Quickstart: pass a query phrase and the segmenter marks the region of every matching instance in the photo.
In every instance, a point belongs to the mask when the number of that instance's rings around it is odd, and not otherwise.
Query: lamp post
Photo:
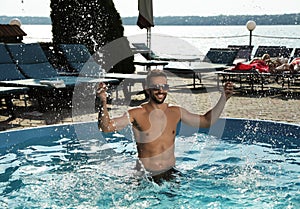
[[[250,20],[246,23],[246,26],[250,33],[249,40],[249,46],[251,49],[252,41],[252,32],[256,27],[256,22],[251,20]],[[251,60],[251,53],[249,56],[249,60]]]
[[[14,18],[12,19],[11,19],[9,24],[12,25],[16,25],[20,27],[21,27],[21,22],[18,18]]]

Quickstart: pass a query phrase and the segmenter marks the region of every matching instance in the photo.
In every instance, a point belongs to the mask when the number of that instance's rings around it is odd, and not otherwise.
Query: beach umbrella
[[[138,15],[137,25],[142,29],[146,28],[147,30],[147,46],[149,49],[149,56],[150,58],[151,50],[151,27],[155,26],[154,25],[153,10],[153,5],[152,0],[138,0],[138,4],[139,16]]]

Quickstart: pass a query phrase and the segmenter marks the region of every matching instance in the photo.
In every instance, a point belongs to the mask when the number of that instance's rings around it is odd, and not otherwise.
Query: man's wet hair
[[[151,78],[156,77],[165,77],[167,80],[167,75],[163,70],[157,69],[152,69],[154,70],[150,70],[147,75],[146,80],[146,84],[147,86],[150,82]]]

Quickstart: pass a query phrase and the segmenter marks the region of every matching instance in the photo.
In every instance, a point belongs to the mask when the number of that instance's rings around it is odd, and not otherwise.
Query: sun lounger
[[[55,70],[51,72],[51,66],[49,69],[46,62],[43,62],[43,56],[35,53],[31,50],[27,49],[24,44],[18,45],[11,45],[13,44],[5,45],[0,45],[1,54],[5,55],[5,61],[2,55],[1,57],[0,68],[0,84],[1,86],[21,88],[28,88],[27,92],[30,97],[37,100],[42,108],[41,103],[45,99],[41,97],[55,95],[62,89],[56,90],[55,87],[41,83],[42,80],[50,79],[54,78],[57,74]],[[21,49],[26,48],[26,53],[21,53],[24,51],[17,50],[19,51],[13,50],[11,51],[13,56],[15,60],[12,59],[7,49],[10,47],[14,48],[14,46],[20,46]],[[36,77],[36,79],[32,79],[30,76]],[[21,72],[19,67],[23,67]],[[32,58],[27,55],[31,54]],[[36,60],[38,64],[34,63]]]
[[[233,48],[238,49],[238,52],[235,58],[235,63],[237,62],[250,60],[251,58],[251,56],[253,49],[254,46],[252,45],[253,46],[245,45],[228,45],[228,48]]]
[[[265,85],[269,83],[269,82],[272,77],[272,74],[266,73],[260,73],[255,70],[249,70],[247,71],[220,71],[216,72],[218,79],[217,78],[218,86],[219,87],[220,87],[220,83],[224,83],[228,81],[232,82],[236,84],[239,84],[239,89],[241,90],[246,89],[250,89],[251,92],[255,91],[257,85],[263,92]],[[275,81],[275,78],[271,79]],[[274,75],[273,75],[274,78],[276,76]]]
[[[85,78],[73,76],[59,76],[58,72],[56,71],[48,61],[41,47],[36,43],[33,44],[7,44],[6,47],[9,51],[15,63],[17,63],[18,68],[23,75],[25,75],[25,79],[16,79],[4,80],[0,81],[0,84],[8,86],[29,87],[34,94],[34,97],[38,98],[40,102],[44,100],[44,98],[56,98],[62,101],[66,99],[70,100],[74,89],[76,85],[91,83],[92,78],[85,77]],[[116,85],[120,82],[116,79],[106,79],[102,81],[114,85]]]
[[[104,71],[101,70],[101,66],[97,63],[84,44],[59,44],[59,49],[62,54],[63,54],[69,65],[74,71],[81,74],[84,73],[83,77],[84,76],[97,77],[97,78],[106,76],[106,78],[108,74]],[[123,77],[121,73],[110,73],[110,76],[114,75],[118,76],[115,78],[120,79],[120,77],[128,78],[125,73]],[[133,74],[129,74],[127,75],[131,75]]]
[[[258,86],[262,92],[265,88],[266,88],[268,84],[278,83],[278,85],[281,81],[283,86],[285,77],[284,73],[279,73],[261,72],[257,69],[255,67],[250,68],[252,69],[245,69],[241,68],[241,70],[232,68],[229,68],[225,70],[217,72],[216,73],[218,77],[218,87],[220,82],[225,83],[223,82],[230,81],[234,83],[239,84],[240,84],[240,89],[247,89],[249,86],[252,93],[256,88]],[[251,67],[251,65],[247,64],[245,64],[245,66],[249,66]],[[236,65],[240,64],[243,65],[243,63],[239,63]]]
[[[0,96],[3,97],[7,96],[22,95],[27,93],[29,89],[30,88],[24,87],[8,87],[0,86]]]
[[[214,72],[226,68],[226,65],[222,64],[217,64],[201,61],[203,62],[171,62],[166,66],[163,69],[167,71],[178,76],[187,77],[191,77],[192,74],[193,84],[193,88],[196,88],[197,83],[196,82],[197,77],[200,83],[198,84],[202,85],[202,78],[201,74]]]
[[[255,57],[260,57],[264,55],[265,54],[269,54],[271,58],[280,58],[278,59],[284,58],[291,61],[292,60],[292,56],[293,48],[289,48],[285,46],[259,46],[255,54]],[[274,74],[273,72],[270,76],[273,76],[277,82],[278,81],[280,80],[282,83],[282,88],[287,82],[288,86],[290,86],[291,80],[298,76],[295,74],[293,75],[289,72],[280,70],[280,71]]]
[[[45,80],[49,79],[54,80],[67,80],[70,86],[71,86],[70,80],[69,76],[60,76],[57,70],[53,68],[53,67],[49,62],[42,49],[40,45],[36,43],[31,44],[7,44],[7,47],[11,54],[13,59],[14,59],[21,71],[27,78]],[[99,65],[96,65],[97,63],[93,61],[90,61],[94,67],[91,68],[99,70]],[[83,60],[87,58],[86,55],[82,55],[86,57],[80,59]],[[80,79],[72,79],[75,81],[80,81]],[[117,80],[112,80],[113,84]],[[89,79],[82,79],[81,80],[85,81]],[[80,51],[84,54],[81,50],[78,49],[79,53]],[[97,78],[100,78],[99,73]],[[81,77],[86,77],[85,75]],[[93,79],[94,77],[89,78]],[[77,78],[76,76],[73,77]]]
[[[265,54],[269,54],[271,58],[290,58],[293,50],[293,48],[288,48],[285,46],[258,46],[258,47],[254,55],[254,57],[261,57]]]
[[[147,47],[145,43],[132,43],[132,44],[135,48],[131,49],[133,50],[133,53],[139,53],[147,60],[157,60],[159,58],[153,51],[148,48],[150,47]]]
[[[24,86],[29,86],[38,96],[41,92],[46,93],[52,93],[56,92],[56,87],[50,84],[46,85],[45,83],[41,83],[41,81],[50,80],[56,80],[63,81],[64,77],[60,77],[58,73],[52,66],[48,61],[42,49],[39,44],[35,43],[31,44],[6,44],[6,47],[10,54],[13,60],[16,64],[19,70],[25,78],[18,79],[11,79],[14,81],[4,82],[0,82],[5,85]],[[64,89],[68,90],[72,90],[76,83],[71,83],[73,84],[63,86],[64,88],[60,87],[59,91],[62,91]],[[54,90],[52,91],[48,89]]]
[[[140,83],[144,86],[145,75],[130,74],[114,73],[108,73],[102,72],[101,67],[93,58],[86,47],[81,44],[60,44],[59,46],[60,50],[66,59],[72,69],[76,72],[80,73],[80,75],[84,74],[84,76],[97,77],[104,77],[107,79],[117,79],[125,86],[124,90],[124,94],[126,95],[131,92],[131,87],[136,83]],[[162,64],[166,65],[168,62],[158,63],[154,62],[158,65]],[[138,63],[141,64],[143,63]],[[150,63],[145,63],[148,64]],[[118,93],[117,96],[118,98]]]
[[[277,82],[277,83],[282,82],[282,86],[283,86],[287,77],[286,72],[279,70],[275,69],[275,68],[270,71],[269,66],[265,64],[263,65],[255,62],[251,62],[251,64],[247,63],[237,63],[234,68],[227,69],[222,72],[217,72],[218,76],[223,82],[229,80],[238,83],[242,86],[242,84],[246,84],[250,85],[252,91],[254,89],[255,85],[259,85],[262,91],[266,84],[274,83]],[[259,46],[256,51],[254,57],[261,58],[265,54],[269,54],[272,59],[279,59],[284,58],[289,59],[293,50],[292,48],[288,48],[284,46]]]
[[[21,79],[25,79],[25,77],[21,74],[16,65],[11,58],[7,50],[6,49],[4,44],[0,44],[0,81],[17,80]],[[0,89],[0,99],[4,99],[10,115],[14,115],[13,111],[13,107],[12,98],[22,95],[24,95],[28,93],[29,89],[26,87],[5,87],[1,86]]]
[[[3,81],[8,80],[12,80],[25,79],[24,75],[19,71],[16,65],[13,61],[5,47],[5,45],[0,43],[0,80]]]
[[[239,49],[237,48],[210,48],[203,60],[204,62],[208,62],[216,64],[221,64],[229,66],[232,66],[235,59],[236,59]]]
[[[293,72],[286,72],[284,73],[283,86],[286,84],[287,84],[287,88],[289,89],[292,87],[290,86],[298,87],[299,89],[300,75],[300,48],[295,48],[293,55],[290,60],[289,64],[291,65],[292,63],[293,67]]]
[[[58,74],[56,70],[52,67],[39,44],[35,43],[31,44],[6,44],[6,47],[10,53],[12,57],[12,58],[19,68],[25,77],[29,78],[42,79],[50,78],[58,76]]]
[[[238,49],[234,48],[211,48],[207,53],[202,61],[184,62],[175,62],[173,61],[164,67],[164,70],[168,71],[176,75],[186,77],[191,77],[192,74],[193,82],[193,88],[196,88],[196,77],[200,81],[200,85],[202,85],[202,73],[206,73],[211,72],[220,71],[228,67],[229,66],[233,65],[233,61],[234,61],[238,51]]]
[[[165,57],[159,56],[156,54],[151,50],[149,48],[145,43],[133,43],[131,44],[135,47],[133,49],[132,47],[133,54],[137,54],[138,53],[142,55],[147,61],[161,61],[168,62],[173,61],[182,62],[191,61],[189,62],[198,61],[201,59],[199,58],[183,58],[169,57]]]
[[[4,99],[5,100],[5,104],[7,108],[8,114],[13,118],[15,117],[14,108],[15,110],[12,100],[14,98],[22,96],[20,95],[25,95],[28,93],[29,89],[30,88],[24,87],[4,87],[0,86],[0,99]],[[25,106],[27,106],[26,99],[24,99],[25,103]],[[24,98],[26,98],[25,96]]]
[[[103,71],[101,66],[95,61],[93,56],[90,53],[85,45],[81,44],[59,44],[58,47],[59,47],[59,51],[63,56],[66,60],[68,65],[72,72],[76,73],[81,76],[88,77],[103,77],[105,72],[106,71]],[[66,74],[61,74],[64,75]]]
[[[290,60],[291,61],[295,58],[300,58],[300,48],[295,48],[294,52]]]

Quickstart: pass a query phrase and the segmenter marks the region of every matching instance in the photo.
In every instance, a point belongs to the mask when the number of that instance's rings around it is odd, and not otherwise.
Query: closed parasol
[[[137,22],[137,24],[141,29],[146,28],[147,30],[147,46],[149,49],[149,56],[150,58],[151,46],[151,27],[155,26],[154,25],[153,10],[153,5],[152,0],[138,0],[138,6],[139,14]]]

